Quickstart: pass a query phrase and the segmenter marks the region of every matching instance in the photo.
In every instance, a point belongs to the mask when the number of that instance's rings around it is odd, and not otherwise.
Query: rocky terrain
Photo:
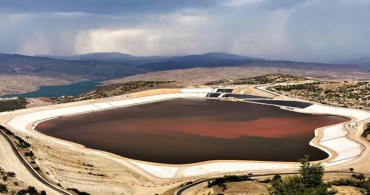
[[[173,81],[130,81],[132,82],[123,83],[111,84],[103,86],[74,97],[61,97],[54,99],[54,103],[62,103],[92,99],[104,98],[109,97],[117,96],[125,94],[130,93],[147,90],[149,89],[166,88],[177,88],[181,86],[181,84]]]
[[[370,110],[370,83],[365,81],[361,82],[345,82],[317,82],[300,84],[280,85],[268,88],[273,91],[275,91],[284,95],[291,97],[299,98],[321,103],[331,105],[345,107],[364,109]]]
[[[239,67],[218,67],[196,68],[173,70],[161,71],[153,72],[109,80],[102,82],[105,84],[117,83],[124,82],[142,80],[151,81],[149,80],[166,81],[174,81],[172,80],[187,82],[204,83],[226,79],[230,79],[231,80],[247,78],[269,74],[286,74],[299,76],[321,80],[338,80],[342,81],[346,80],[350,81],[357,80],[365,80],[370,78],[370,72],[366,72],[355,70],[348,70],[344,71],[340,70],[325,70],[317,69],[295,68],[271,67],[267,67],[259,66],[262,64],[256,64],[255,66]]]
[[[268,74],[266,75],[248,78],[234,79],[226,79],[210,82],[204,84],[207,85],[255,85],[279,83],[288,82],[301,82],[306,81],[309,79],[303,77],[290,75],[282,74]]]

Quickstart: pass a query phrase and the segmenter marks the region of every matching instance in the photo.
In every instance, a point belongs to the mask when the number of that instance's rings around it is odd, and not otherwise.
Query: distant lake
[[[97,81],[83,81],[85,82],[80,82],[72,84],[66,85],[45,86],[42,86],[36,91],[26,93],[14,94],[8,94],[0,97],[6,98],[7,97],[23,97],[27,98],[46,97],[57,97],[65,95],[66,96],[73,96],[78,95],[93,89],[99,86],[101,82]]]

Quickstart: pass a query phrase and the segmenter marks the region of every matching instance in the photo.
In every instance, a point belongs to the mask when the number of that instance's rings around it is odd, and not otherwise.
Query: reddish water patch
[[[55,128],[56,126],[56,124],[49,121],[44,121],[46,122],[42,122],[37,125],[37,129],[48,129]]]
[[[179,118],[175,120],[171,119],[146,119],[144,126],[142,120],[138,119],[127,120],[126,123],[119,126],[114,126],[116,121],[111,122],[112,128],[118,132],[122,132],[123,131],[129,133],[140,132],[150,134],[169,134],[180,133],[200,136],[204,136],[220,138],[237,138],[245,136],[251,136],[269,138],[283,138],[312,135],[313,131],[311,131],[320,125],[324,126],[332,123],[330,123],[317,119],[314,124],[311,117],[298,118],[290,117],[283,120],[279,118],[263,117],[255,120],[247,121],[216,121],[211,117],[198,117],[187,117]],[[306,126],[303,129],[302,126]]]
[[[180,99],[175,100],[148,104],[69,117],[64,117],[44,122],[37,126],[37,130],[52,136],[82,144],[88,147],[108,151],[127,157],[142,160],[166,163],[189,163],[210,160],[260,160],[295,161],[308,153],[312,160],[324,159],[328,155],[318,149],[307,145],[314,136],[314,129],[320,127],[334,124],[345,121],[345,118],[332,116],[318,116],[296,113],[280,109],[276,107],[239,102],[227,102],[216,100],[190,100]]]

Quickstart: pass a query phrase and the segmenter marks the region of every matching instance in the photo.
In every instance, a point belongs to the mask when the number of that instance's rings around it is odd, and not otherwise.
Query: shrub
[[[356,179],[361,180],[359,181],[364,180],[366,179],[364,175],[365,174],[352,174],[351,176]]]
[[[7,176],[10,177],[15,177],[17,175],[13,172],[7,172]]]
[[[275,176],[274,174],[273,180],[276,180],[281,179],[281,175],[277,174]]]
[[[263,183],[270,183],[272,180],[268,178],[259,182]]]
[[[37,195],[37,191],[35,187],[31,186],[27,186],[29,187],[27,189],[23,189],[17,192],[17,195],[27,195],[25,194],[33,195]]]
[[[215,178],[217,179],[208,182],[208,188],[212,187],[217,185],[222,187],[222,184],[230,182],[248,181],[253,180],[248,176],[244,175],[240,176],[234,175],[224,175],[226,176],[219,178]]]
[[[7,193],[8,191],[7,186],[4,184],[0,184],[0,193]]]
[[[25,156],[28,156],[33,157],[34,155],[35,154],[31,151],[27,152],[25,152]]]
[[[31,194],[37,194],[37,190],[34,188],[36,187],[30,186],[27,188],[27,192]]]
[[[90,195],[90,194],[86,192],[80,191],[78,189],[74,188],[67,188],[67,190],[70,190],[78,194],[79,195]]]
[[[0,129],[6,133],[8,135],[14,135],[14,133],[4,127],[5,126],[0,125]]]
[[[363,180],[355,179],[357,180],[349,179],[339,179],[341,180],[337,180],[330,182],[331,185],[342,186],[352,186],[358,188],[360,188],[363,192],[363,194],[370,194],[370,180],[368,179],[369,180],[361,179]]]
[[[366,128],[362,134],[363,137],[367,137],[368,134],[369,136],[370,132],[370,123],[367,123]]]
[[[20,139],[19,142],[20,147],[25,148],[27,148],[31,146],[30,144],[22,139]]]
[[[19,136],[15,136],[16,140],[17,139],[19,143],[18,145],[23,148],[27,148],[31,146],[31,145],[20,137]]]
[[[0,101],[0,112],[9,111],[15,110],[18,109],[26,108],[27,103],[26,99],[22,97],[18,97],[17,99],[13,99],[9,100]]]

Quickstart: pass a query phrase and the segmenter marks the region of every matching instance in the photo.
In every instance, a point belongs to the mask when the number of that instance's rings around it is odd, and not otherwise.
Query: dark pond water
[[[2,96],[0,97],[23,97],[27,98],[46,97],[57,97],[65,95],[66,96],[73,96],[78,95],[93,89],[99,86],[101,82],[95,81],[83,81],[85,82],[80,82],[68,85],[45,86],[42,86],[36,91],[26,93],[16,94],[10,94]]]
[[[309,141],[314,137],[314,129],[320,127],[346,121],[345,118],[333,116],[322,116],[302,114],[279,109],[273,106],[266,106],[243,102],[232,102],[206,99],[202,100],[177,99],[169,101],[159,102],[80,115],[55,119],[39,124],[36,129],[44,134],[82,144],[88,147],[111,152],[129,158],[155,162],[176,164],[200,162],[210,160],[253,160],[276,161],[296,161],[307,154],[311,156],[310,160],[317,160],[327,158],[326,153],[309,145]]]
[[[276,100],[249,100],[252,102],[264,103],[269,104],[283,106],[295,107],[300,108],[304,108],[308,107],[312,105],[311,103],[295,101]]]

